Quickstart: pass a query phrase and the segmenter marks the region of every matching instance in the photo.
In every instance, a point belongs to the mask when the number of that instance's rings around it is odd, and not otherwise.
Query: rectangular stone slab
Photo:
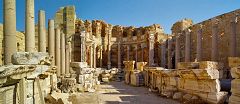
[[[231,81],[231,91],[233,94],[237,94],[240,95],[240,79],[235,79]]]
[[[49,54],[45,52],[16,52],[18,53],[14,53],[12,56],[12,63],[15,65],[38,65],[45,61],[48,63],[47,61],[50,61]]]
[[[240,57],[228,57],[228,61],[229,67],[232,67],[230,68],[240,66]]]
[[[180,62],[177,64],[177,68],[180,69],[198,69],[199,67],[199,63],[197,62]]]
[[[87,62],[71,62],[70,65],[70,67],[77,68],[87,68],[88,67]]]
[[[199,62],[199,68],[202,69],[214,69],[218,70],[223,69],[223,64],[218,62],[210,61],[203,61]]]
[[[239,80],[240,76],[240,67],[233,67],[232,69],[231,67],[230,73],[231,71],[231,76],[234,78],[238,78]]]
[[[240,95],[236,95],[232,94],[229,98],[229,104],[240,104]]]

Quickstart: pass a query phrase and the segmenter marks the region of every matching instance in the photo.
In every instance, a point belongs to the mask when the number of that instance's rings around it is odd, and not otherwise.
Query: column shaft
[[[148,63],[149,61],[149,66],[153,66],[154,64],[154,43],[155,39],[154,38],[154,34],[149,34],[149,56]]]
[[[60,62],[61,58],[61,53],[60,46],[61,42],[60,41],[61,33],[59,28],[58,28],[56,29],[55,30],[55,57],[56,55],[55,60],[55,64],[57,67],[57,75],[58,77],[61,76],[61,60]]]
[[[166,64],[166,42],[163,42],[161,45],[161,66],[165,68]]]
[[[175,51],[175,66],[177,70],[177,65],[179,61],[180,63],[180,48],[179,35],[177,35],[176,38]]]
[[[191,49],[190,51],[191,47],[191,39],[190,41],[191,37],[190,34],[191,36],[190,31],[191,30],[187,30],[186,33],[186,34],[185,38],[186,36],[185,41],[185,62],[190,62],[190,61]]]
[[[25,20],[25,48],[26,52],[34,52],[35,50],[35,30],[34,15],[34,0],[26,0]]]
[[[17,47],[16,30],[16,1],[14,0],[4,0],[3,6],[4,6],[3,10],[4,14],[3,19],[4,19],[3,24],[4,22],[3,27],[3,37],[4,39],[3,38],[4,44],[4,63],[5,65],[10,64],[11,64],[11,58],[13,53],[17,52]]]
[[[233,21],[231,23],[231,29],[230,42],[230,57],[236,57],[236,47],[237,49],[236,45],[237,41],[236,43],[236,23],[237,22]]]
[[[130,59],[130,45],[127,45],[127,61],[131,60]]]
[[[46,52],[46,34],[45,19],[45,11],[41,10],[40,9],[38,16],[39,17],[38,22],[38,51],[41,52]]]
[[[81,62],[86,62],[86,50],[85,52],[86,48],[86,44],[85,41],[86,43],[85,38],[85,31],[82,31],[80,35],[81,39],[81,54],[80,52],[81,56]]]
[[[121,62],[122,64],[121,59],[121,44],[122,43],[118,42],[118,69],[121,69]]]
[[[212,50],[211,55],[212,61],[217,61],[218,59],[218,44],[217,46],[218,42],[217,28],[217,25],[213,25],[212,30]]]
[[[168,42],[168,54],[167,52],[168,56],[168,62],[167,60],[168,64],[168,69],[171,69],[172,67],[172,59],[171,61],[172,57],[172,41],[169,37]]]
[[[70,72],[70,54],[71,44],[69,41],[68,44],[66,46],[66,68],[65,66],[66,72],[66,76],[69,76]]]
[[[102,69],[102,50],[103,50],[101,45],[100,48],[100,66]]]
[[[55,65],[55,38],[54,34],[55,36],[54,24],[54,20],[49,20],[48,23],[48,50],[50,57],[53,57],[52,64],[53,65]]]
[[[61,40],[60,38],[61,42],[61,49],[60,47],[61,51],[61,72],[62,76],[65,76],[66,72],[65,68],[66,62],[65,57],[66,59],[65,55],[66,55],[65,51],[66,53],[65,48],[66,50],[65,45],[66,45],[65,42],[65,34],[63,33],[61,33]]]
[[[200,28],[197,33],[197,54],[196,59],[197,57],[197,61],[202,61],[202,28]]]
[[[93,68],[96,68],[96,46],[94,42],[93,47]]]

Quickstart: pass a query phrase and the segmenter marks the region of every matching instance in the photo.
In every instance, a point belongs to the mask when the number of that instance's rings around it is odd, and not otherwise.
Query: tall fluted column
[[[175,51],[175,66],[177,70],[177,65],[179,61],[180,63],[180,45],[179,38],[180,34],[177,34],[175,40],[176,38]]]
[[[108,25],[108,60],[107,65],[108,63],[108,69],[112,68],[111,67],[111,46],[112,42],[111,44],[112,30],[112,26],[110,25]]]
[[[236,26],[237,20],[235,16],[232,20],[230,26],[231,24],[231,28],[230,41],[230,57],[236,57],[236,48],[237,50],[236,43],[237,45],[236,38]]]
[[[161,46],[161,66],[165,68],[166,64],[166,41],[162,43]]]
[[[45,19],[45,11],[41,10],[39,10],[38,18],[39,16],[38,23],[38,51],[41,52],[46,52],[46,34]]]
[[[4,11],[3,9],[4,14],[3,19],[4,19],[3,24],[4,22],[3,27],[4,49],[4,63],[5,65],[10,64],[11,64],[11,57],[13,53],[17,52],[17,47],[16,30],[16,1],[14,0],[4,0],[3,6],[4,8],[3,7]]]
[[[218,21],[215,19],[213,19],[212,22],[213,22],[212,25],[212,50],[211,55],[212,61],[218,61],[218,29],[217,31],[218,27],[217,24],[218,26]]]
[[[121,61],[121,44],[119,40],[118,45],[118,69],[121,69],[122,62]]]
[[[54,34],[55,36],[54,24],[54,20],[49,20],[48,23],[48,51],[50,56],[53,57],[52,64],[53,65],[55,65],[55,38]]]
[[[168,69],[172,69],[172,59],[171,61],[172,55],[172,39],[168,38],[168,42],[167,40],[168,44],[168,54],[167,52],[168,56],[168,60],[167,62],[168,66]]]
[[[58,77],[61,76],[61,60],[60,62],[61,58],[61,51],[60,47],[61,41],[60,43],[61,38],[60,40],[61,34],[60,30],[61,29],[57,28],[55,30],[55,64],[57,67],[57,75]]]
[[[154,34],[149,34],[149,56],[148,63],[149,61],[149,66],[153,66],[154,64],[154,43],[155,39]]]
[[[191,31],[189,28],[185,33],[185,38],[186,36],[185,41],[185,62],[190,62],[190,61],[191,49],[190,51],[191,47],[191,35],[190,37],[191,33]]]
[[[35,50],[35,30],[34,15],[34,0],[26,0],[26,9],[25,13],[26,11],[25,16],[25,48],[26,52],[34,52]]]
[[[197,32],[197,57],[196,55],[197,61],[202,61],[202,25],[200,25],[200,27],[198,31]]]
[[[65,67],[66,63],[66,59],[65,61],[66,56],[64,55],[66,55],[65,51],[66,53],[65,48],[66,50],[65,45],[66,45],[65,42],[65,35],[62,31],[61,36],[61,40],[60,38],[61,42],[61,49],[60,47],[61,51],[61,73],[63,77],[66,73]]]

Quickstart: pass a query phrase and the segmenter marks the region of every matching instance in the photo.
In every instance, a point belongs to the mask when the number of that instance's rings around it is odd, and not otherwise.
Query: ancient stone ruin
[[[163,97],[169,98],[187,104],[200,104],[204,103],[219,104],[229,103],[230,104],[240,104],[240,50],[239,46],[240,42],[239,19],[240,10],[236,10],[231,12],[214,17],[196,24],[190,19],[184,19],[177,22],[172,26],[172,34],[168,34],[164,33],[163,28],[158,24],[142,27],[111,25],[102,20],[82,20],[77,18],[74,6],[61,7],[56,13],[54,18],[48,20],[48,28],[45,27],[46,19],[44,10],[39,10],[37,24],[35,23],[34,0],[25,0],[26,4],[25,11],[25,32],[20,32],[16,31],[16,0],[3,0],[4,24],[0,26],[0,60],[0,104],[66,104],[70,103],[75,104],[74,101],[66,100],[68,96],[75,93],[79,94],[88,93],[98,93],[100,84],[108,84],[114,81],[119,82],[123,81],[125,84],[137,87],[148,87],[150,92],[154,92]],[[60,94],[67,94],[65,99],[61,98]]]

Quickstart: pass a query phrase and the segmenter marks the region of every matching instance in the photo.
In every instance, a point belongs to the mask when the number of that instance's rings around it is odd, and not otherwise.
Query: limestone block
[[[134,67],[135,61],[123,61],[123,63],[125,66],[125,70],[134,70]]]
[[[181,100],[183,96],[183,92],[176,92],[175,94],[174,92],[173,99],[176,100]]]
[[[76,74],[81,74],[79,75],[85,74],[89,74],[94,72],[96,70],[93,68],[75,68]]]
[[[231,72],[230,70],[232,78],[240,78],[240,67],[235,67],[231,68]]]
[[[87,68],[88,66],[87,62],[71,62],[70,65],[70,67],[77,68]]]
[[[14,104],[15,103],[14,100],[15,99],[13,95],[14,95],[15,91],[14,88],[15,90],[15,86],[9,86],[5,87],[1,87],[0,90],[0,104]]]
[[[229,98],[229,104],[240,104],[240,96],[238,95],[232,94]]]
[[[228,92],[227,94],[227,92],[216,92],[210,93],[196,92],[192,93],[196,95],[197,95],[204,101],[208,103],[215,104],[223,104],[227,97]]]
[[[130,78],[131,82],[130,80],[131,85],[136,86],[140,86],[144,85],[144,81],[143,74],[139,72],[133,72],[132,74],[131,72]]]
[[[231,68],[240,66],[240,57],[228,57],[228,62],[230,68],[231,66]]]
[[[178,89],[185,91],[187,90],[191,91],[202,92],[219,92],[221,87],[220,88],[220,83],[218,79],[216,80],[203,80],[187,79],[181,79],[183,78],[179,79],[178,84]]]
[[[63,78],[61,82],[61,84],[60,88],[62,92],[66,93],[70,93],[71,91],[71,93],[76,91],[76,79],[74,78]]]
[[[51,59],[49,58],[49,54],[45,52],[16,52],[18,53],[14,53],[12,56],[12,63],[15,65],[40,65],[38,64],[50,65],[50,61]]]
[[[50,66],[44,65],[35,65],[36,68],[35,69],[32,73],[32,74],[27,77],[30,78],[35,78],[41,74],[45,74],[43,73],[47,71],[50,69]]]
[[[177,68],[180,69],[198,69],[199,67],[199,63],[197,62],[180,62],[177,64]]]
[[[219,70],[223,69],[223,64],[218,62],[210,61],[203,61],[199,62],[199,68],[202,69],[215,69]]]
[[[125,75],[125,82],[126,84],[130,84],[130,83],[131,79],[130,81],[131,77],[130,79],[131,72],[126,72]]]
[[[145,66],[146,64],[147,66],[147,62],[137,62],[137,70],[143,71],[143,69]]]
[[[183,69],[179,69],[177,72],[180,78],[189,79],[197,79],[197,78],[194,72],[190,69],[187,70]]]
[[[240,97],[240,79],[234,79],[233,81],[232,79],[231,86],[231,90],[232,94],[239,95]]]
[[[189,69],[187,70],[178,70],[178,74],[181,78],[188,79],[217,79],[222,78],[222,77],[219,71],[218,70],[206,69]]]

